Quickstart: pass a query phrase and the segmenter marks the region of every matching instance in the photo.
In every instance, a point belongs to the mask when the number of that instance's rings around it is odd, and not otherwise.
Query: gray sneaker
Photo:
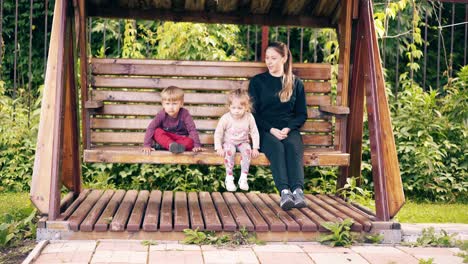
[[[174,142],[169,145],[169,151],[173,153],[181,153],[185,151],[185,146],[181,144],[179,144],[175,142]]]
[[[304,196],[303,190],[300,188],[296,188],[293,193],[294,201],[294,207],[297,208],[302,208],[307,206]]]
[[[293,196],[289,190],[285,189],[281,191],[280,207],[284,210],[286,210],[286,211],[291,209],[294,207],[294,203]]]

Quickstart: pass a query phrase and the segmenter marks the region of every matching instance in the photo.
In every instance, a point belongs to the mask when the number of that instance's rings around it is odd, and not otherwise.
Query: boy
[[[171,86],[164,89],[161,93],[163,110],[158,113],[149,125],[146,131],[144,142],[144,146],[142,150],[147,156],[154,149],[151,147],[153,138],[163,149],[167,149],[173,153],[180,153],[186,150],[196,152],[203,151],[194,122],[188,110],[182,107],[184,102],[184,93],[182,89],[174,86]]]

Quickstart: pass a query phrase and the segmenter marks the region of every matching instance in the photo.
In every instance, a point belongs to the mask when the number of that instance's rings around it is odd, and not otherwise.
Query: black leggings
[[[281,141],[268,132],[260,134],[261,150],[266,155],[270,162],[270,166],[276,187],[280,192],[284,189],[289,189],[293,191],[297,188],[303,189],[304,181],[303,154],[303,143],[302,138],[298,130],[293,130],[289,132],[288,137]]]

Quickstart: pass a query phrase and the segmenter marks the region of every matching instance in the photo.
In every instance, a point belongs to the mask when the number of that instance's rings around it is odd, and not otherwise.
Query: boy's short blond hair
[[[179,101],[183,102],[184,100],[184,92],[182,89],[175,86],[169,86],[162,91],[161,94],[162,101]]]

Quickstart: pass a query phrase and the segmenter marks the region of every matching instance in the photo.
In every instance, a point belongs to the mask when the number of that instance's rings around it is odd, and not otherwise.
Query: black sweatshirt
[[[253,112],[259,131],[269,132],[271,128],[282,129],[286,127],[290,128],[291,130],[298,129],[303,125],[307,118],[307,112],[306,101],[303,83],[298,77],[294,76],[293,79],[293,93],[289,101],[284,103],[280,101],[279,94],[282,88],[282,77],[274,77],[267,70],[267,72],[254,76],[249,83],[249,93],[253,102]]]

